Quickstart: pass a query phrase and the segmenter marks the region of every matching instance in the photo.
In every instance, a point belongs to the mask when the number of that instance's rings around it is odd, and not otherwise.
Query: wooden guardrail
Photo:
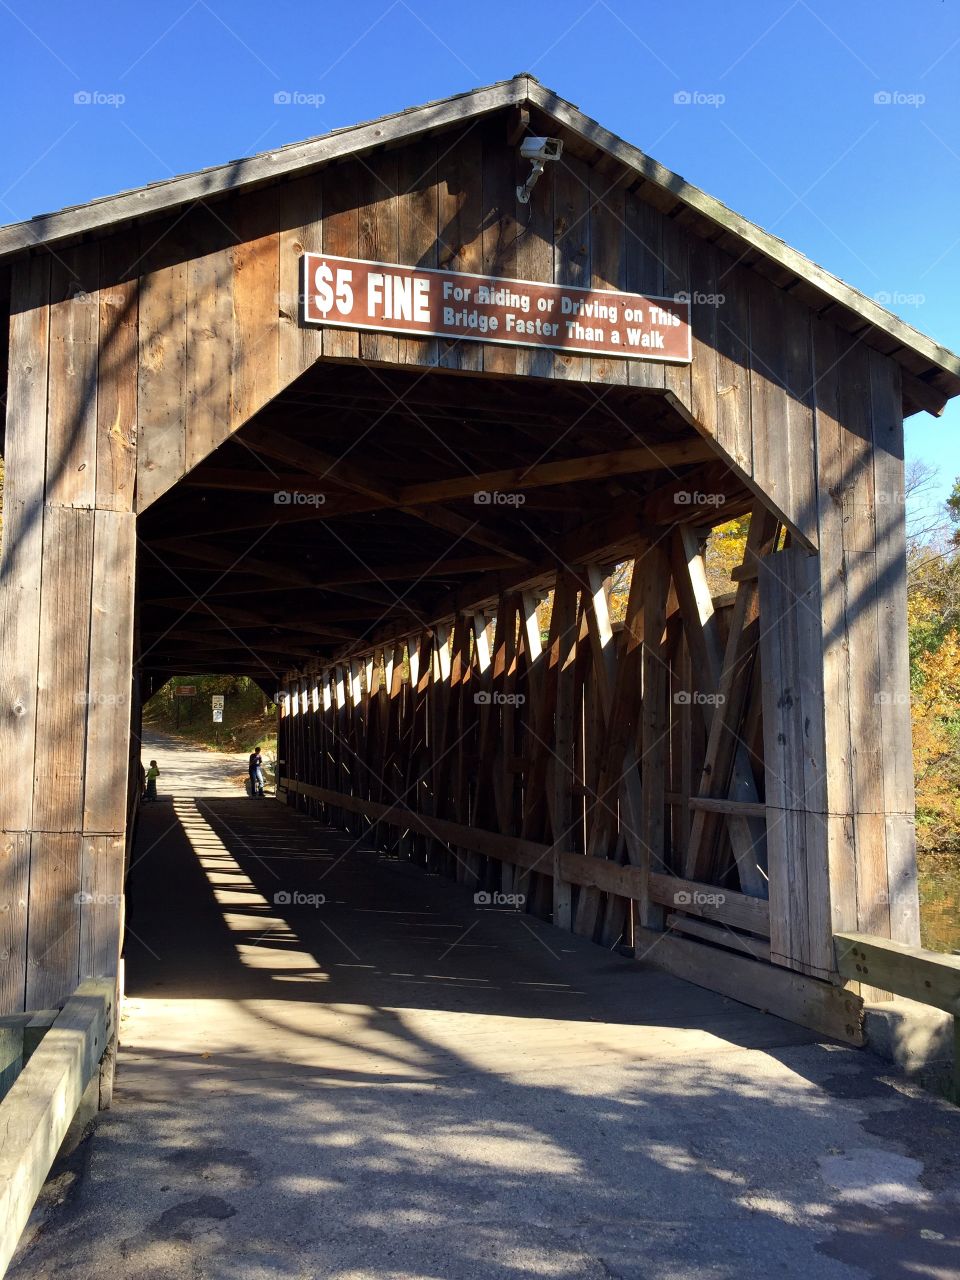
[[[733,929],[738,928],[769,937],[769,902],[742,893],[667,874],[647,873],[638,866],[618,864],[612,859],[560,850],[545,844],[415,812],[398,803],[386,804],[310,784],[282,775],[278,777],[278,795],[292,793],[314,798],[329,806],[359,814],[372,824],[381,822],[525,869],[536,869],[563,882],[641,900],[647,895],[652,902],[685,912],[684,929],[709,942],[720,942],[726,949],[735,944]],[[864,1045],[862,999],[835,984],[766,963],[770,947],[758,938],[745,947],[746,956],[727,951],[718,966],[716,948],[677,935],[675,924],[665,933],[637,927],[634,936],[641,959],[675,976],[857,1046]],[[692,925],[688,912],[703,918]]]
[[[842,977],[866,983],[899,996],[926,1004],[952,1014],[954,1021],[954,1051],[953,1084],[954,1101],[960,1103],[960,957],[907,946],[879,936],[850,933],[834,934],[837,967]]]
[[[84,981],[55,1016],[42,1015],[47,1028],[0,1103],[0,1277],[5,1273],[40,1191],[87,1090],[99,1075],[100,1063],[110,1045],[116,1026],[116,979],[108,978]],[[25,1038],[25,1053],[30,1050],[30,1030],[35,1037],[42,1030],[35,1018],[24,1017],[21,1033]],[[16,1018],[6,1020],[6,1031],[16,1034]]]

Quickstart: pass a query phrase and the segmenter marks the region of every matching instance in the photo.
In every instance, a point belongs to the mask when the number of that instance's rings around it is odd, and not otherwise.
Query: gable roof
[[[460,125],[507,107],[530,108],[549,116],[569,149],[589,160],[603,152],[636,176],[646,198],[668,216],[679,217],[691,232],[711,241],[862,340],[895,359],[904,369],[904,403],[908,413],[921,409],[940,414],[947,399],[960,394],[960,358],[871,299],[609,131],[527,73],[514,78],[235,161],[158,182],[0,228],[0,262],[38,246],[64,242],[166,212],[195,201],[262,185],[284,176],[317,169],[333,161]]]

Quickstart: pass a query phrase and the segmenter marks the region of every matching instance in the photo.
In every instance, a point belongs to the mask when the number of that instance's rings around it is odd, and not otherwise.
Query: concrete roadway
[[[479,908],[464,888],[378,856],[365,845],[265,801],[247,799],[228,780],[238,759],[174,748],[168,740],[145,752],[161,759],[161,802],[144,810],[131,882],[126,1004],[114,1107],[48,1183],[11,1276],[125,1280],[322,1280],[691,1279],[911,1280],[960,1276],[960,1110],[897,1084],[878,1060],[677,981],[523,916]]]

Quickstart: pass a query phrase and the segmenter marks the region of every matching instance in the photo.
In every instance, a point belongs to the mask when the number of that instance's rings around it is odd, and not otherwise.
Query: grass
[[[273,704],[265,704],[263,693],[249,681],[248,687],[236,688],[224,693],[224,721],[218,725],[213,722],[209,690],[198,685],[197,697],[180,699],[180,722],[178,727],[176,707],[171,685],[167,686],[145,705],[143,717],[144,727],[170,734],[199,748],[218,751],[249,753],[259,744],[265,760],[275,759],[277,743],[276,710]],[[197,682],[182,680],[184,684]]]

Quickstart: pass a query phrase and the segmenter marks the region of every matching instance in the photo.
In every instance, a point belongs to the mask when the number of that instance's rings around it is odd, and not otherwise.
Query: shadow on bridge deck
[[[528,917],[477,907],[470,890],[370,852],[365,844],[268,801],[188,794],[178,785],[175,797],[144,809],[131,879],[127,993],[115,1106],[45,1194],[38,1213],[45,1229],[25,1249],[15,1275],[157,1280],[161,1277],[308,1277],[579,1278],[668,1276],[857,1278],[957,1275],[960,1113],[931,1099],[911,1097],[884,1076],[878,1060],[633,963]]]

